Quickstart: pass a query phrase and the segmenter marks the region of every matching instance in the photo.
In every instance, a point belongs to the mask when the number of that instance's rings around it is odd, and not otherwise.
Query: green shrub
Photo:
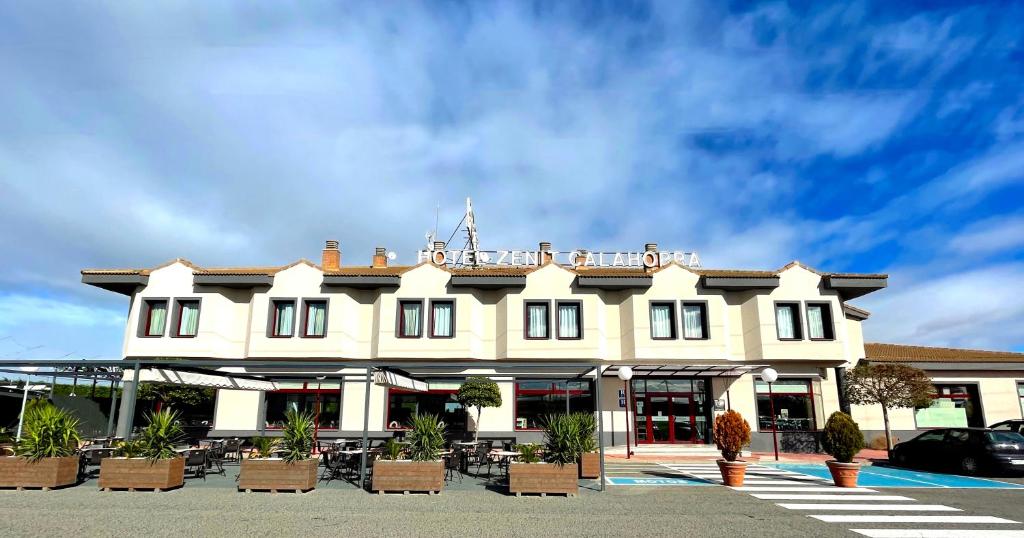
[[[456,396],[457,401],[466,408],[476,408],[476,425],[474,431],[474,441],[478,441],[480,416],[483,407],[500,407],[502,403],[501,393],[497,383],[487,377],[469,377],[460,387]]]
[[[180,456],[175,450],[176,445],[184,440],[184,433],[180,425],[178,412],[166,407],[163,411],[151,412],[147,416],[149,423],[139,436],[141,443],[141,455],[151,460],[172,459]]]
[[[854,457],[864,446],[864,437],[856,422],[847,414],[840,412],[834,412],[827,421],[821,436],[821,444],[824,451],[832,456],[841,463],[851,463]]]
[[[312,451],[315,428],[314,418],[312,413],[289,410],[286,414],[282,440],[280,445],[284,452],[283,460],[289,463],[309,459]]]
[[[540,452],[540,445],[532,443],[527,444],[522,444],[516,445],[516,449],[519,453],[519,462],[529,464],[538,463],[540,460],[539,450]]]
[[[253,448],[249,457],[268,458],[279,445],[279,440],[273,437],[257,436],[250,439]]]
[[[595,435],[597,428],[597,422],[593,413],[579,412],[571,415],[578,422],[579,432],[579,447],[580,454],[587,453],[596,452],[598,449],[597,441]]]
[[[544,419],[545,429],[544,438],[545,460],[559,465],[573,464],[578,462],[580,454],[580,423],[571,415],[549,415]]]
[[[401,459],[404,450],[404,446],[394,438],[390,438],[384,443],[381,459],[393,461]]]
[[[433,414],[417,415],[412,416],[409,425],[411,429],[406,436],[408,444],[408,454],[413,461],[435,461],[439,459],[439,452],[444,448],[446,427],[440,421],[438,416]]]
[[[733,410],[729,410],[715,418],[713,432],[713,437],[717,447],[721,452],[724,459],[731,462],[736,460],[744,447],[750,445],[751,433],[749,424],[739,413]]]
[[[136,439],[128,441],[121,441],[115,446],[113,454],[120,457],[133,458],[142,457],[145,451],[145,446],[142,440]]]
[[[48,404],[34,407],[30,412],[26,411],[23,419],[22,438],[15,446],[15,453],[32,461],[36,461],[42,458],[53,457],[65,457],[74,455],[80,439],[77,429],[78,420],[67,412],[52,405]]]

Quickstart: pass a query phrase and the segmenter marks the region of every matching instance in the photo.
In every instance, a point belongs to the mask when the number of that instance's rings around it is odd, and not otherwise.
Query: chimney
[[[376,247],[372,262],[372,266],[375,268],[382,268],[388,266],[388,260],[386,250],[384,247]]]
[[[577,249],[574,264],[576,270],[585,270],[589,268],[589,267],[585,265],[588,253],[587,249]]]
[[[645,243],[641,261],[645,270],[649,270],[654,269],[660,266],[660,255],[658,251],[658,243]]]
[[[322,269],[326,272],[339,270],[340,266],[341,258],[341,253],[339,249],[339,241],[335,240],[327,240],[324,248],[322,252]]]
[[[551,242],[540,242],[539,245],[540,257],[539,261],[541,265],[543,265],[552,262],[551,246]]]

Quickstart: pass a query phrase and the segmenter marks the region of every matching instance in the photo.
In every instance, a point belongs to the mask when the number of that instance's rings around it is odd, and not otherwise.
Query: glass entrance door
[[[638,400],[637,409],[637,443],[680,443],[703,442],[698,439],[696,424],[694,418],[695,407],[693,403],[694,397],[690,394],[674,394],[654,395],[648,394],[642,400]]]
[[[649,442],[656,443],[667,443],[671,442],[672,431],[673,427],[672,422],[672,414],[670,402],[670,398],[665,396],[649,396],[647,408],[648,416],[647,422],[651,430],[648,436]]]

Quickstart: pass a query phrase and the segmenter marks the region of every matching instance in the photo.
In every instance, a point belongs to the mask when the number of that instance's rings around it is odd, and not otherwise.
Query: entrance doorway
[[[693,443],[702,444],[708,442],[709,409],[707,405],[706,384],[705,380],[696,378],[690,379],[642,379],[633,381],[633,392],[636,440],[637,444],[674,444]]]

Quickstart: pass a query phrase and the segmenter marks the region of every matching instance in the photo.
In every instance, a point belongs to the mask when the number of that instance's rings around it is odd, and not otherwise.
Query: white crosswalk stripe
[[[917,512],[918,511],[924,512],[929,511],[961,511],[960,509],[943,505],[905,504],[850,504],[802,503],[780,503],[777,505],[787,509],[798,510],[833,511],[909,511]]]
[[[964,536],[965,531],[961,529],[849,529],[853,532],[872,538],[958,538]],[[1019,538],[1024,537],[1024,530],[985,530],[978,529],[968,531],[971,538]]]
[[[737,491],[752,492],[827,492],[839,494],[872,493],[877,492],[877,490],[859,487],[853,488],[840,488],[833,486],[823,486],[805,485],[793,486],[788,484],[779,486],[748,486],[732,487],[730,488]]]
[[[908,497],[896,495],[849,494],[813,494],[771,493],[751,493],[752,496],[759,499],[772,500],[827,500],[860,501],[870,500],[877,501],[914,501],[914,499]]]
[[[937,516],[927,515],[837,515],[827,514],[829,515],[811,515],[810,517],[828,522],[880,523],[940,523],[944,524],[957,523],[990,524],[1013,524],[1019,522],[1003,518],[991,516],[971,516],[967,515],[949,516],[941,515]],[[971,535],[973,531],[961,528],[961,535]]]

